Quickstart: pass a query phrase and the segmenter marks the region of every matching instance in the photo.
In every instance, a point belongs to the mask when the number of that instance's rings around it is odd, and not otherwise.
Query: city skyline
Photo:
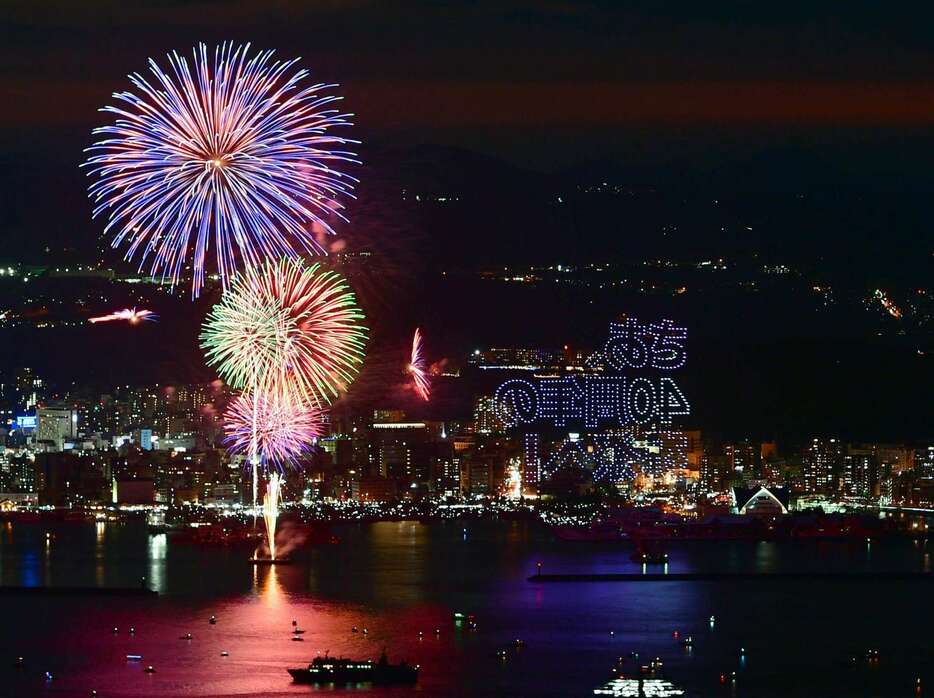
[[[269,697],[319,691],[364,696],[655,696],[703,698],[921,697],[933,683],[931,527],[934,523],[934,251],[932,199],[933,10],[853,2],[844,9],[807,3],[429,0],[8,0],[1,20],[0,87],[9,98],[0,117],[0,528],[2,695]]]

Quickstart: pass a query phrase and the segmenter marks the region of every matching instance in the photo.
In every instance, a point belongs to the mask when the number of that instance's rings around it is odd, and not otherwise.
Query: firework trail
[[[280,484],[280,475],[275,471],[270,477],[264,497],[263,504],[263,516],[266,527],[267,539],[270,555],[270,559],[275,560],[276,558],[275,533],[279,511]]]
[[[423,338],[418,328],[416,328],[413,339],[410,360],[407,366],[408,373],[412,376],[413,384],[418,395],[428,402],[430,395],[430,379],[427,367],[423,353]]]
[[[113,248],[127,242],[126,260],[138,257],[140,270],[148,264],[152,275],[176,286],[185,272],[192,271],[192,296],[197,298],[204,283],[206,260],[212,246],[217,273],[225,287],[240,266],[252,267],[268,259],[325,252],[313,233],[334,233],[329,220],[334,215],[344,220],[342,198],[352,198],[355,179],[333,167],[357,162],[355,154],[343,148],[356,142],[333,134],[334,129],[350,126],[349,115],[333,107],[341,98],[329,93],[336,85],[303,83],[309,71],[293,69],[297,60],[273,60],[273,50],[250,55],[250,45],[220,44],[212,54],[203,42],[193,49],[191,60],[175,52],[167,55],[170,70],[164,71],[152,58],[149,62],[150,78],[135,72],[128,77],[137,91],[114,93],[118,106],[105,106],[101,111],[115,115],[115,123],[93,130],[98,139],[87,151],[88,175],[96,178],[89,188],[94,217],[107,214],[106,232],[113,235]]]
[[[240,274],[210,312],[201,332],[201,341],[208,363],[216,367],[221,377],[232,386],[261,394],[282,390],[290,392],[294,400],[322,408],[334,400],[355,378],[363,362],[367,328],[361,324],[365,317],[343,276],[314,264],[306,267],[300,260],[284,259]]]
[[[152,311],[148,310],[137,310],[135,307],[131,309],[125,309],[106,315],[88,319],[91,324],[121,320],[125,320],[134,325],[142,321],[157,321],[158,315]]]

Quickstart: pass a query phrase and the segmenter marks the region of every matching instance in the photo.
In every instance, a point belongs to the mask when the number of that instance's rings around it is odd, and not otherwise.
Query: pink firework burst
[[[289,392],[284,390],[271,393],[261,392],[254,396],[251,392],[243,392],[231,401],[225,414],[225,442],[231,454],[244,454],[251,458],[255,436],[256,456],[260,463],[279,468],[293,464],[297,458],[309,449],[315,438],[322,434],[323,411],[298,399]]]
[[[107,315],[90,318],[88,322],[95,324],[105,322],[125,320],[133,325],[138,324],[142,321],[157,321],[157,314],[149,310],[137,310],[135,307],[131,309],[124,309]]]
[[[425,359],[423,355],[423,338],[420,330],[416,328],[413,340],[410,360],[407,367],[407,371],[412,377],[415,390],[422,399],[428,401],[430,396],[431,383]]]

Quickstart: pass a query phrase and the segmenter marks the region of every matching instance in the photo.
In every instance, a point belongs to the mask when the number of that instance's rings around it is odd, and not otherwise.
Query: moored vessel
[[[412,684],[416,682],[419,669],[418,665],[410,665],[404,661],[397,664],[390,664],[384,651],[377,662],[325,656],[316,658],[306,668],[286,669],[295,682],[305,684],[324,684],[371,683],[380,685],[401,684]]]

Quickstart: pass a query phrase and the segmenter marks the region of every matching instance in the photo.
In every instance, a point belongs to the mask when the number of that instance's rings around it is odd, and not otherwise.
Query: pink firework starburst
[[[412,377],[415,390],[422,399],[428,401],[430,397],[431,382],[423,353],[423,339],[420,329],[416,328],[413,339],[410,360],[407,367],[407,371]]]
[[[323,411],[296,398],[286,391],[278,391],[273,393],[259,393],[255,396],[249,392],[244,392],[232,400],[225,414],[226,444],[230,453],[253,456],[254,436],[257,460],[265,465],[280,468],[294,463],[296,459],[309,449],[315,438],[322,434]]]

